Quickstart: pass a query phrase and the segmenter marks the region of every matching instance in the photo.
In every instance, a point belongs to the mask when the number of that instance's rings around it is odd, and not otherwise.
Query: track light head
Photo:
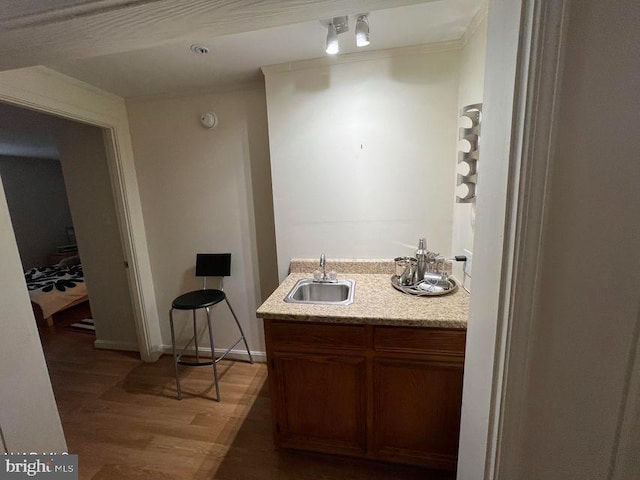
[[[357,47],[362,47],[370,45],[369,34],[369,29],[368,14],[360,14],[357,18],[355,31],[356,37],[356,43]]]
[[[329,23],[328,28],[326,43],[326,53],[330,55],[336,55],[339,51],[339,44],[336,29],[333,23]]]

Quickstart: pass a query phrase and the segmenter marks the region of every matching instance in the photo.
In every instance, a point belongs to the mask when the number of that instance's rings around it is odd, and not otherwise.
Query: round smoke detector
[[[201,125],[205,128],[210,129],[215,128],[218,124],[218,119],[216,114],[212,112],[206,112],[201,115],[200,119]]]
[[[205,46],[197,44],[194,44],[190,46],[190,50],[194,53],[200,55],[205,55],[209,53],[211,51]]]

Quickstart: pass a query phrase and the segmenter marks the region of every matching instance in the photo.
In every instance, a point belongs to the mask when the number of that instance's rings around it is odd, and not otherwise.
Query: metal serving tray
[[[424,280],[417,283],[418,284],[404,286],[399,284],[397,275],[393,275],[391,278],[391,285],[397,290],[408,295],[423,297],[441,296],[453,293],[458,290],[458,283],[451,277],[447,278],[447,283],[449,284],[449,288],[446,286],[434,285]]]

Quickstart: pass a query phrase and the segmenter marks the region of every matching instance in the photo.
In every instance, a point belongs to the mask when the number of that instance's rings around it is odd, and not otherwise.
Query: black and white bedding
[[[86,300],[88,296],[81,264],[67,266],[61,266],[35,267],[24,273],[31,301],[40,307],[43,317],[47,318],[71,305]]]

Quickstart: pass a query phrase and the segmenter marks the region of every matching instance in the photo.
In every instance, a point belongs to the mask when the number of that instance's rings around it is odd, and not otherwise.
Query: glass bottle
[[[426,245],[426,238],[420,238],[416,252],[415,257],[417,260],[416,276],[415,281],[416,284],[424,279],[424,276],[427,271],[428,259],[428,253]]]

